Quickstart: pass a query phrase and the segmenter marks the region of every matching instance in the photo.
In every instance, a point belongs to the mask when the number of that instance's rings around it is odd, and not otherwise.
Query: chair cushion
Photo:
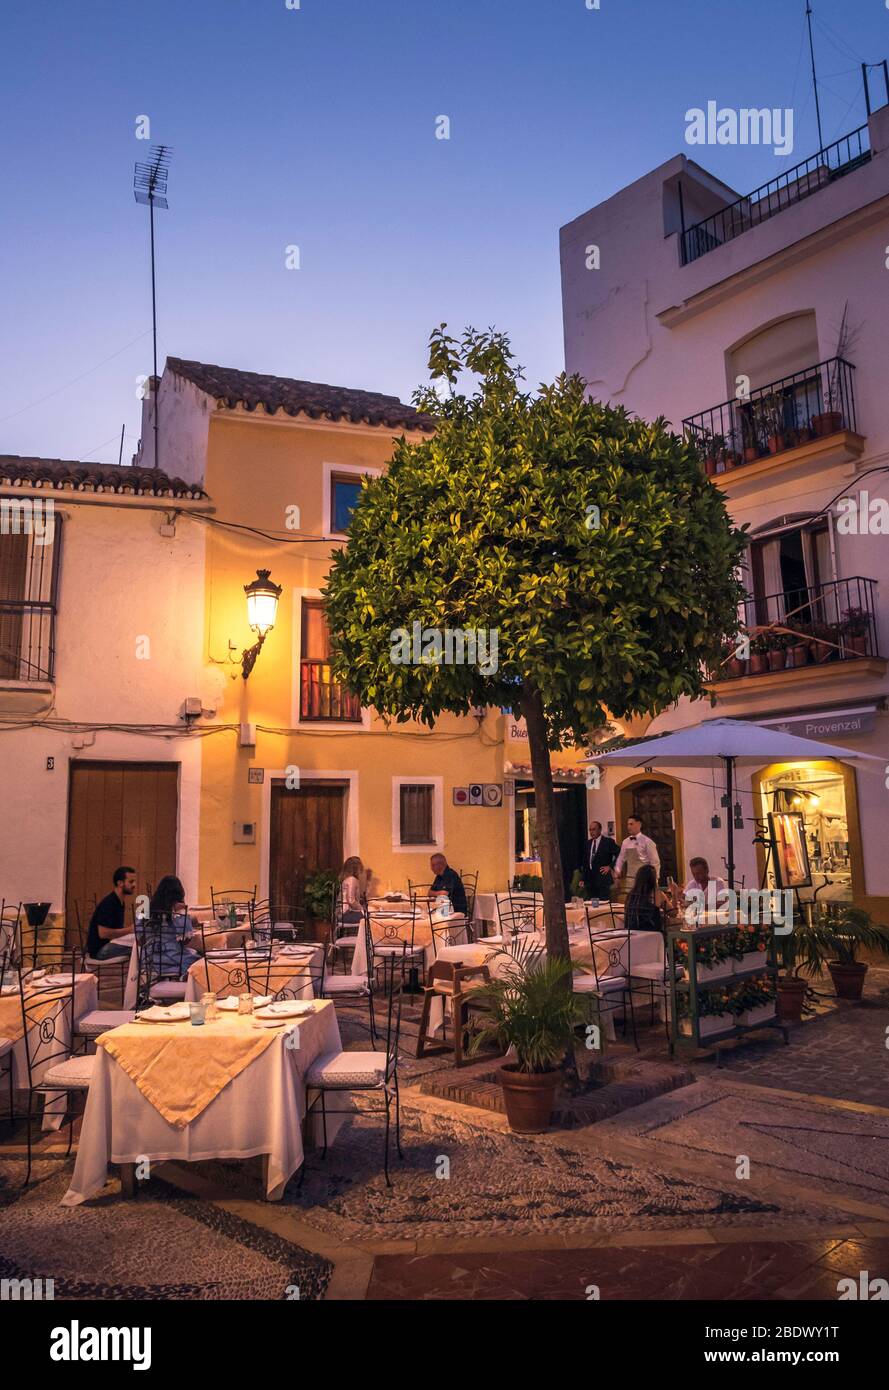
[[[91,1082],[97,1058],[95,1054],[73,1056],[54,1065],[43,1074],[40,1083],[41,1089],[53,1087],[66,1088],[88,1088]]]
[[[74,1032],[82,1035],[97,1036],[106,1031],[133,1022],[135,1018],[135,1010],[94,1010],[83,1015],[75,1021]]]
[[[574,993],[582,993],[589,992],[594,993],[598,991],[598,987],[594,974],[580,975],[575,974],[572,978],[572,985]]]
[[[149,991],[151,999],[158,1000],[174,1000],[181,1001],[185,999],[186,989],[186,983],[182,981],[166,980],[155,983]]]
[[[666,984],[664,964],[650,964],[652,965],[631,966],[630,972],[631,978],[636,978],[660,984]]]
[[[628,985],[628,978],[624,975],[615,975],[613,976],[600,976],[598,982],[598,987],[600,991],[611,991],[621,989],[626,989]]]
[[[340,1051],[322,1053],[311,1065],[306,1076],[307,1085],[332,1089],[347,1089],[351,1087],[376,1086],[382,1082],[386,1069],[386,1054],[378,1052]]]
[[[401,958],[403,956],[408,958],[425,954],[425,949],[422,945],[404,947],[400,945],[382,945],[375,943],[373,945],[373,952],[375,956],[380,956]]]
[[[324,977],[323,995],[339,993],[346,993],[367,992],[367,981],[364,975],[347,974],[337,975],[331,974]]]
[[[14,1045],[13,1041],[10,1039],[0,1037],[0,1057],[4,1056],[13,1049]]]

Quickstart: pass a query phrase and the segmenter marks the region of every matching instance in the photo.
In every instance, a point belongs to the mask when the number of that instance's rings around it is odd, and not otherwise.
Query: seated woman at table
[[[150,901],[148,918],[139,920],[136,925],[136,934],[141,947],[150,940],[155,942],[154,971],[156,975],[184,979],[189,969],[199,958],[199,952],[194,948],[199,940],[194,921],[187,913],[185,903],[185,892],[180,880],[173,876],[165,876],[160,880]]]
[[[354,924],[363,920],[364,911],[365,889],[368,875],[359,856],[350,856],[344,863],[340,872],[336,912],[337,923]]]
[[[658,886],[654,866],[642,864],[638,869],[634,883],[624,905],[624,921],[628,930],[663,932],[665,917],[673,913],[670,899]]]

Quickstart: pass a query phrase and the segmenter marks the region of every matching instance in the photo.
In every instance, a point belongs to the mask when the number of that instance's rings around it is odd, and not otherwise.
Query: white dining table
[[[266,1156],[266,1196],[269,1201],[280,1200],[290,1176],[301,1166],[304,1154],[302,1129],[307,1107],[306,1071],[320,1054],[342,1048],[334,1005],[328,1001],[316,1001],[313,1012],[298,1019],[298,1048],[289,1043],[290,1027],[281,1027],[271,1045],[237,1074],[195,1118],[182,1128],[170,1124],[105,1048],[97,1046],[95,1070],[88,1094],[71,1185],[61,1203],[74,1207],[100,1194],[107,1180],[108,1164],[141,1164],[168,1160],[184,1162]],[[328,1113],[328,1142],[332,1142],[346,1115]],[[191,1031],[189,1021],[174,1025],[144,1023],[145,1028],[160,1027]],[[212,1023],[203,1025],[208,1047],[212,1048]]]

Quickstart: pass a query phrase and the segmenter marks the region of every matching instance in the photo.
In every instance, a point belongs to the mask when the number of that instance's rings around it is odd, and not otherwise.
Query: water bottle
[[[449,896],[445,894],[440,910],[441,916],[444,918],[449,918],[452,914],[453,910]]]

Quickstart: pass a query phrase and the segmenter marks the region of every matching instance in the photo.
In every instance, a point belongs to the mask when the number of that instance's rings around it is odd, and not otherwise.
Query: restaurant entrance
[[[306,878],[313,873],[325,871],[338,874],[343,864],[344,822],[347,787],[346,782],[312,780],[295,789],[288,788],[283,780],[273,780],[271,791],[269,902],[277,906],[302,906]]]

